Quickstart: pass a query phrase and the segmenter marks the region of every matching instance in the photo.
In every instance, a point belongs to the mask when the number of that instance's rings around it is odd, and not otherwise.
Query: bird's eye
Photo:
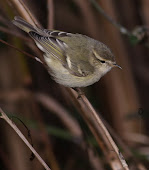
[[[101,63],[105,63],[105,61],[103,60],[98,59]]]

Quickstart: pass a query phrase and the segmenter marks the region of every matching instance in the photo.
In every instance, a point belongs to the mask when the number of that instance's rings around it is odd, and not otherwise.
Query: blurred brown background
[[[38,20],[44,28],[52,28],[69,32],[85,34],[104,43],[110,47],[115,55],[117,63],[123,68],[122,70],[115,68],[106,75],[97,83],[84,89],[85,93],[95,108],[102,116],[110,126],[110,132],[121,150],[130,168],[136,170],[136,166],[135,161],[139,162],[144,168],[148,169],[149,165],[149,139],[148,135],[149,127],[149,51],[148,38],[149,14],[149,1],[145,0],[118,1],[114,0],[101,0],[96,2],[105,12],[111,18],[122,25],[132,33],[136,32],[136,27],[140,26],[140,31],[134,36],[124,35],[96,9],[91,0],[49,0],[45,1],[39,0],[25,0],[23,1]],[[64,169],[65,170],[71,170],[110,169],[101,151],[82,118],[73,105],[67,92],[67,88],[62,87],[53,81],[45,69],[41,64],[10,47],[0,42],[0,106],[17,125],[30,141],[27,130],[17,118],[21,119],[30,130],[34,146],[38,152],[50,166],[52,170]],[[2,120],[0,120],[0,169],[21,170],[44,169],[36,159],[29,161],[31,153],[28,149],[8,125]],[[37,54],[26,45],[30,44],[34,48],[36,48],[28,35],[22,32],[12,25],[11,21],[16,15],[20,15],[11,0],[6,1],[0,0],[0,38],[20,49],[21,49],[33,55],[40,55],[38,50]],[[121,142],[125,145],[126,150],[122,147]],[[79,134],[83,134],[83,138],[79,138]],[[53,7],[49,6],[53,3]],[[128,149],[131,154],[126,151]]]

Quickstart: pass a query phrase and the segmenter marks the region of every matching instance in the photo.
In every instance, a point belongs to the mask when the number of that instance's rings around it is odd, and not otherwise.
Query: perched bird
[[[104,75],[114,67],[122,68],[116,64],[115,58],[110,49],[104,44],[85,35],[64,32],[62,31],[42,29],[35,26],[33,26],[25,21],[20,17],[15,17],[12,22],[18,27],[29,34],[33,39],[40,50],[44,52],[44,59],[49,69],[49,74],[53,77],[56,82],[65,86],[76,88],[74,87],[85,87],[90,85],[98,81]]]

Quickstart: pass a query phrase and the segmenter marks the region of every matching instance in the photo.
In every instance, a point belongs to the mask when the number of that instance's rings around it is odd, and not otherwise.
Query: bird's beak
[[[122,67],[116,64],[113,64],[113,67],[117,67],[121,69],[122,69]]]

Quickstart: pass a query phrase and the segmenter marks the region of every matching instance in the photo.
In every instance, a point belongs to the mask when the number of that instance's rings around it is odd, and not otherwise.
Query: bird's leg
[[[78,95],[77,99],[80,99],[83,94],[84,96],[84,93],[81,89],[76,87],[77,88],[71,88],[74,90],[78,93]]]

